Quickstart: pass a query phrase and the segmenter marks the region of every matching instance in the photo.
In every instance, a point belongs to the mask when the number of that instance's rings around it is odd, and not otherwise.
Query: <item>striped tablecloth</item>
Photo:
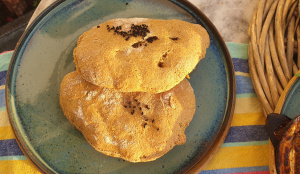
[[[268,160],[268,155],[269,151],[268,146],[268,137],[264,128],[265,120],[261,108],[260,103],[255,93],[249,76],[248,59],[247,52],[248,48],[248,44],[227,43],[228,48],[232,57],[236,72],[237,88],[237,95],[236,106],[231,127],[228,135],[224,143],[214,158],[209,163],[201,173],[202,174],[236,173],[251,174],[264,174],[269,173]],[[36,166],[23,154],[18,145],[8,119],[5,103],[5,83],[8,65],[13,52],[11,51],[0,54],[0,173],[40,173]]]

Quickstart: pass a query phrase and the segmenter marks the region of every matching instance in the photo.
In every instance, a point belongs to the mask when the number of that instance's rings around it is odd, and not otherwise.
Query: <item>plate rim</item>
[[[236,99],[236,82],[235,71],[232,59],[228,49],[223,39],[218,31],[214,25],[204,13],[193,4],[186,0],[168,0],[186,11],[193,16],[190,12],[194,13],[197,17],[201,17],[201,19],[213,33],[224,55],[224,59],[227,65],[226,68],[227,72],[228,86],[228,98],[226,107],[226,111],[223,117],[223,120],[220,128],[208,149],[203,155],[202,158],[198,158],[191,163],[185,166],[185,170],[180,173],[199,173],[205,166],[214,156],[220,148],[224,141],[230,129],[235,107]],[[47,173],[58,173],[55,171],[43,161],[39,160],[27,146],[17,128],[16,124],[13,120],[13,114],[11,108],[11,103],[15,103],[10,100],[9,94],[12,94],[11,89],[15,87],[11,87],[13,70],[17,61],[17,56],[21,50],[22,46],[37,24],[49,13],[58,6],[67,0],[57,0],[50,5],[45,9],[35,18],[22,35],[18,42],[16,46],[10,62],[6,77],[5,92],[5,99],[8,116],[11,124],[12,129],[16,136],[16,140],[20,148],[26,157],[34,163],[42,172]],[[188,6],[188,9],[184,8]]]
[[[286,100],[290,93],[292,89],[295,84],[300,78],[299,76],[293,76],[288,83],[284,89],[284,90],[281,95],[278,101],[274,111],[276,113],[280,113],[278,114],[282,113],[282,109],[283,109],[286,102]],[[296,73],[300,73],[300,69],[299,71]]]
[[[182,5],[186,6],[197,16],[201,16],[201,20],[208,26],[216,38],[219,42],[220,47],[222,48],[227,66],[229,86],[228,93],[228,103],[225,115],[224,113],[222,126],[220,128],[217,135],[206,152],[201,159],[199,158],[191,164],[190,163],[189,168],[186,173],[199,173],[215,155],[220,148],[224,141],[230,129],[233,116],[235,107],[236,97],[236,82],[235,71],[232,59],[228,49],[223,39],[217,29],[214,25],[204,13],[194,5],[188,1],[184,0],[177,0],[178,3],[174,2],[175,0],[170,0],[174,3],[178,5],[183,9]],[[178,4],[180,3],[183,5]]]

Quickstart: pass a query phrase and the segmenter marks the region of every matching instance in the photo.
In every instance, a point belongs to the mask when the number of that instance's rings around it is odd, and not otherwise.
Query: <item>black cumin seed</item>
[[[128,108],[126,107],[128,106],[124,105],[125,108]]]
[[[148,119],[145,119],[145,121],[148,121]]]
[[[136,108],[136,106],[133,106],[133,108]]]
[[[135,98],[135,102],[138,102],[137,98],[136,100]]]
[[[128,104],[131,105],[131,102],[129,100]]]
[[[147,123],[145,123],[144,125],[144,129],[146,127]]]
[[[158,65],[159,67],[163,67],[163,62],[159,62]],[[148,109],[148,108],[147,107],[147,109]]]
[[[145,113],[141,112],[141,116],[142,115]]]
[[[133,115],[135,111],[136,110],[132,110],[131,115]]]
[[[128,41],[130,37],[129,36],[124,40]]]
[[[100,26],[97,26],[97,28],[100,28]]]
[[[152,123],[154,123],[154,119],[153,118]]]
[[[153,41],[158,39],[158,37],[157,36],[153,36],[148,38],[145,40],[149,43],[152,43]]]
[[[149,110],[150,109],[148,105],[144,106],[147,107],[145,108]]]
[[[143,110],[141,109],[143,108],[139,107],[140,110]]]
[[[135,43],[131,46],[134,48],[138,48],[139,44],[140,43]]]
[[[137,105],[138,106],[142,103],[138,102]]]
[[[175,40],[173,41],[180,39],[178,37],[169,38],[172,40]]]
[[[157,131],[159,131],[159,128],[157,128]]]

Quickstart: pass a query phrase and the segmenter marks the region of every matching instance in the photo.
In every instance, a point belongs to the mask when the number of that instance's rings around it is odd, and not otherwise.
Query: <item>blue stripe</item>
[[[0,55],[0,71],[2,71],[7,70],[13,53],[13,51],[9,52],[1,54]]]
[[[249,68],[248,61],[247,59],[233,58],[232,59],[234,66],[236,72],[240,72],[249,73]]]
[[[230,53],[231,57],[234,58],[248,59],[248,44],[234,43],[230,42],[226,42],[226,44]]]
[[[0,92],[0,108],[5,107],[6,106],[5,101],[5,89],[1,89]]]
[[[224,142],[224,143],[235,142],[241,142],[260,141],[265,141],[269,138],[264,125],[252,125],[250,126],[239,126],[231,127],[229,130],[229,132]]]
[[[15,139],[10,139],[6,140],[0,140],[0,156],[17,156],[24,155],[20,148],[19,147]]]
[[[223,169],[211,170],[201,171],[200,174],[219,174],[230,173],[234,173],[251,172],[256,172],[269,171],[269,166],[259,166],[255,167],[247,167],[235,168]]]
[[[7,71],[1,71],[0,74],[0,86],[5,85],[6,79]]]
[[[0,155],[0,161],[16,160],[27,160],[27,157],[23,155],[24,156],[3,156],[1,157]]]
[[[6,107],[0,107],[0,112],[6,110]]]
[[[255,93],[254,89],[252,85],[252,83],[250,77],[242,76],[243,75],[238,75],[236,76],[237,90],[237,94],[253,93]]]
[[[246,93],[244,94],[238,94],[237,93],[236,98],[257,98],[257,94],[255,93]]]
[[[257,141],[241,142],[237,142],[227,143],[223,143],[221,147],[232,147],[247,146],[251,146],[264,145],[268,145],[269,143],[269,141],[267,140],[263,141]]]

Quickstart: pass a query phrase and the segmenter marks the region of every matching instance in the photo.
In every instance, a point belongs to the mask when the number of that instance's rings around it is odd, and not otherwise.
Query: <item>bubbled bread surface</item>
[[[209,45],[209,37],[207,32],[202,26],[175,19],[171,20],[163,20],[140,18],[131,18],[127,19],[113,19],[92,28],[81,35],[73,52],[75,62],[78,71],[84,79],[96,85],[108,88],[112,88],[124,92],[146,92],[157,93],[166,91],[178,84],[193,70],[201,59],[205,57],[206,50]]]
[[[171,150],[175,145],[179,145],[185,143],[186,139],[184,132],[192,119],[195,112],[195,98],[193,90],[188,81],[185,79],[169,91],[157,94],[141,92],[119,92],[113,89],[96,86],[86,81],[75,71],[70,73],[65,76],[61,84],[60,93],[60,104],[65,115],[72,124],[79,130],[80,130],[88,142],[98,151],[110,156],[117,157],[133,162],[143,162],[155,160]]]

